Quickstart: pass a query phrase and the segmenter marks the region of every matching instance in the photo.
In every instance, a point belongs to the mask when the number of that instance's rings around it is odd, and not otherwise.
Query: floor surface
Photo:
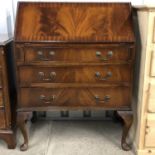
[[[29,149],[24,152],[19,151],[19,146],[23,140],[20,131],[17,132],[17,146],[15,150],[8,150],[5,143],[0,139],[0,155],[134,155],[131,151],[126,152],[121,149],[120,143],[122,128],[120,124],[110,121],[39,121],[33,124],[28,123],[27,125],[29,130]]]

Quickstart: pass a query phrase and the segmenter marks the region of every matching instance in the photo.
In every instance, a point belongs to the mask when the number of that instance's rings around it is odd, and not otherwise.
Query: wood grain
[[[21,88],[20,94],[20,98],[19,107],[36,107],[57,106],[76,107],[84,107],[95,106],[112,108],[130,107],[130,101],[131,103],[130,96],[130,90],[128,87],[100,88],[92,88],[86,87],[88,88],[57,88],[53,89],[41,88]],[[103,100],[105,96],[109,96],[110,97],[109,101],[105,102],[101,101],[100,100]],[[45,98],[41,100],[41,96],[45,96]],[[99,100],[96,100],[95,97],[98,96]]]
[[[31,2],[33,3],[27,2],[29,3],[20,2],[18,6],[18,11],[17,15],[15,37],[15,41],[22,42],[20,41],[29,42],[34,41],[39,42],[44,41],[42,42],[48,41],[55,42],[59,41],[64,42],[134,42],[134,34],[132,30],[132,23],[131,8],[130,4],[126,3],[65,3],[44,3],[38,2],[40,3]]]
[[[129,82],[132,80],[130,74],[131,76],[131,70],[132,66],[130,65],[120,65],[112,66],[114,65],[110,65],[106,66],[78,66],[72,67],[68,66],[62,67],[43,67],[37,66],[39,67],[24,66],[19,68],[19,75],[20,85],[28,86],[32,83],[98,83],[117,82],[115,83],[122,82]]]
[[[4,107],[3,94],[2,89],[0,89],[0,107]]]
[[[7,144],[8,149],[15,149],[16,145],[16,140],[14,132],[11,130],[6,130],[2,129],[1,131],[0,129],[0,138],[4,140]]]
[[[77,110],[92,110],[96,109],[113,110],[131,110],[133,79],[133,74],[135,55],[135,43],[134,32],[132,24],[132,11],[131,4],[127,3],[61,3],[27,2],[19,2],[17,15],[16,19],[14,52],[16,61],[16,69],[18,89],[18,105],[17,110],[18,114],[18,120],[22,119],[22,127],[20,125],[24,138],[24,145],[22,145],[22,150],[26,150],[28,147],[27,133],[24,125],[26,112],[39,111],[50,111],[56,109],[61,111],[64,109],[68,110],[72,109]]]
[[[2,82],[3,84],[2,72],[0,69],[0,88],[4,87],[3,86],[3,85]]]
[[[6,127],[5,114],[3,110],[0,110],[0,129],[5,129]]]
[[[11,87],[14,85],[15,85],[13,75],[12,77],[14,71],[12,70],[13,66],[12,59],[13,61],[12,52],[12,40],[6,36],[2,36],[4,35],[0,36],[0,109],[3,109],[1,110],[0,111],[0,139],[3,139],[7,144],[9,149],[14,149],[16,145],[15,134],[15,125],[16,127],[15,120],[16,119],[15,104],[16,93],[15,87]]]
[[[114,47],[94,48],[90,48],[89,46],[86,48],[54,48],[46,46],[44,47],[38,47],[32,46],[34,47],[26,47],[25,46],[24,51],[21,49],[19,50],[21,51],[17,52],[22,54],[18,54],[18,58],[19,60],[23,60],[22,56],[23,51],[24,52],[25,52],[25,62],[32,62],[43,61],[70,62],[88,62],[86,63],[95,62],[111,62],[126,61],[131,60],[131,57],[130,48],[119,46],[121,47]],[[113,53],[112,54],[110,57],[109,53]],[[38,55],[41,54],[43,55]],[[96,55],[99,54],[101,55]]]

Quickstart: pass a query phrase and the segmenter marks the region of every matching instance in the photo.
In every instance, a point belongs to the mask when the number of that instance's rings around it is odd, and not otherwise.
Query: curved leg
[[[123,150],[127,151],[131,150],[131,145],[130,145],[126,142],[126,138],[128,134],[128,133],[133,121],[133,115],[132,111],[117,111],[118,114],[122,119],[124,123],[123,131],[122,136],[121,145]]]
[[[16,145],[16,141],[15,136],[13,132],[14,131],[8,130],[6,131],[5,131],[1,133],[0,134],[0,138],[4,140],[7,144],[8,145],[8,149],[15,149]]]
[[[23,134],[24,139],[24,143],[20,146],[20,150],[22,151],[26,151],[28,148],[28,134],[26,128],[26,122],[29,118],[30,120],[30,117],[32,113],[30,112],[18,112],[17,119],[17,124],[20,129],[22,134]]]

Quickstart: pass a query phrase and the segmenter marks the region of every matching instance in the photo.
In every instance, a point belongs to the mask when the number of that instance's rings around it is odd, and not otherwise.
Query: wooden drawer
[[[59,48],[41,47],[26,47],[24,48],[25,56],[25,61],[28,62],[48,61],[57,62],[99,62],[110,62],[127,61],[130,59],[131,55],[129,48],[125,47],[116,47],[118,46],[114,47],[96,48],[88,47],[90,48]],[[22,54],[19,54],[19,56],[22,56]],[[21,59],[22,61],[22,57],[17,59]]]
[[[155,51],[152,51],[151,58],[151,62],[150,73],[151,77],[155,77]]]
[[[89,82],[94,83],[113,82],[127,82],[131,81],[131,65],[108,65],[104,66],[78,66],[70,67],[72,66],[66,67],[20,67],[19,70],[20,83],[23,85],[27,84],[36,83],[75,83],[73,82],[80,83]]]
[[[123,108],[130,107],[131,100],[130,95],[130,89],[127,87],[118,87],[114,86],[116,87],[103,87],[105,88],[97,87],[84,87],[82,88],[76,87],[65,88],[67,87],[61,88],[20,88],[20,96],[19,107],[39,107],[54,106],[75,107],[89,107],[93,106],[107,108],[113,108],[111,109],[118,108]]]
[[[155,83],[150,83],[148,94],[148,111],[151,112],[155,112]]]
[[[145,146],[148,147],[155,147],[155,114],[148,114],[147,121],[146,130],[145,134],[146,132],[145,139]]]
[[[0,110],[0,129],[2,129],[6,127],[5,114],[3,110]]]

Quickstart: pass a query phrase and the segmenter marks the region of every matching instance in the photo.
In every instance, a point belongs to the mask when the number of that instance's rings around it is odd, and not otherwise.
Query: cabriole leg
[[[24,139],[24,143],[20,146],[20,150],[22,151],[26,151],[28,148],[28,135],[26,127],[26,123],[28,119],[29,120],[31,118],[32,114],[31,112],[18,112],[17,117],[17,124],[20,129]]]
[[[131,145],[126,142],[126,140],[128,133],[133,121],[133,115],[132,111],[117,111],[118,114],[122,119],[124,123],[122,137],[121,143],[122,149],[126,151],[131,150],[132,146],[131,148]]]

